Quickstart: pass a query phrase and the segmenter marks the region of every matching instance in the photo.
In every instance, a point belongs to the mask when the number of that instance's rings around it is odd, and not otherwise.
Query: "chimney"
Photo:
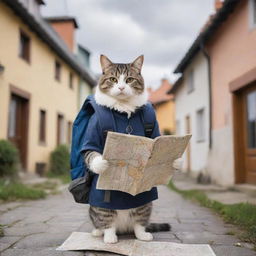
[[[75,43],[76,45],[75,36],[75,31],[78,27],[78,25],[75,18],[73,17],[65,16],[61,16],[63,17],[50,17],[45,19],[50,23],[53,28],[63,40],[69,49],[73,52],[75,51]]]
[[[216,12],[220,9],[222,8],[223,4],[222,0],[215,0],[215,10]]]

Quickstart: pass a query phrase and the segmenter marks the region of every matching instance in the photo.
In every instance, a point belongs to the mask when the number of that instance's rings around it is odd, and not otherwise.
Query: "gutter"
[[[211,70],[211,60],[210,56],[205,48],[205,45],[203,41],[201,39],[200,44],[200,49],[202,52],[205,58],[206,58],[208,71],[208,88],[209,106],[209,128],[208,132],[209,138],[209,144],[208,146],[210,150],[212,147],[212,87]]]

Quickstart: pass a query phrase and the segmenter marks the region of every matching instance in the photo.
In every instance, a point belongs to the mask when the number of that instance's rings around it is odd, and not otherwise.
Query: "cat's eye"
[[[134,80],[134,78],[130,77],[129,76],[126,80],[126,83],[132,83]]]
[[[119,81],[114,77],[110,77],[109,80],[114,83],[117,83]]]

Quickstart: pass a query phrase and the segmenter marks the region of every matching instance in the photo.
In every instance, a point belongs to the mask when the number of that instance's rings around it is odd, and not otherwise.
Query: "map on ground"
[[[116,190],[128,193],[132,195],[136,195],[145,191],[149,191],[152,187],[163,184],[168,184],[172,176],[174,168],[172,167],[174,161],[182,156],[189,142],[191,135],[180,136],[168,135],[160,136],[154,139],[152,139],[145,137],[119,133],[112,132],[108,132],[104,149],[103,156],[104,159],[108,160],[109,166],[105,172],[99,175],[97,185],[97,189],[110,190]]]

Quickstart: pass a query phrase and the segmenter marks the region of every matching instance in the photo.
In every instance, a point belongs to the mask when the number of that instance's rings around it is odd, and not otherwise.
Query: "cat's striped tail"
[[[171,230],[171,225],[168,223],[151,223],[146,227],[146,231],[148,232],[152,232],[150,233],[154,232],[169,231]]]

